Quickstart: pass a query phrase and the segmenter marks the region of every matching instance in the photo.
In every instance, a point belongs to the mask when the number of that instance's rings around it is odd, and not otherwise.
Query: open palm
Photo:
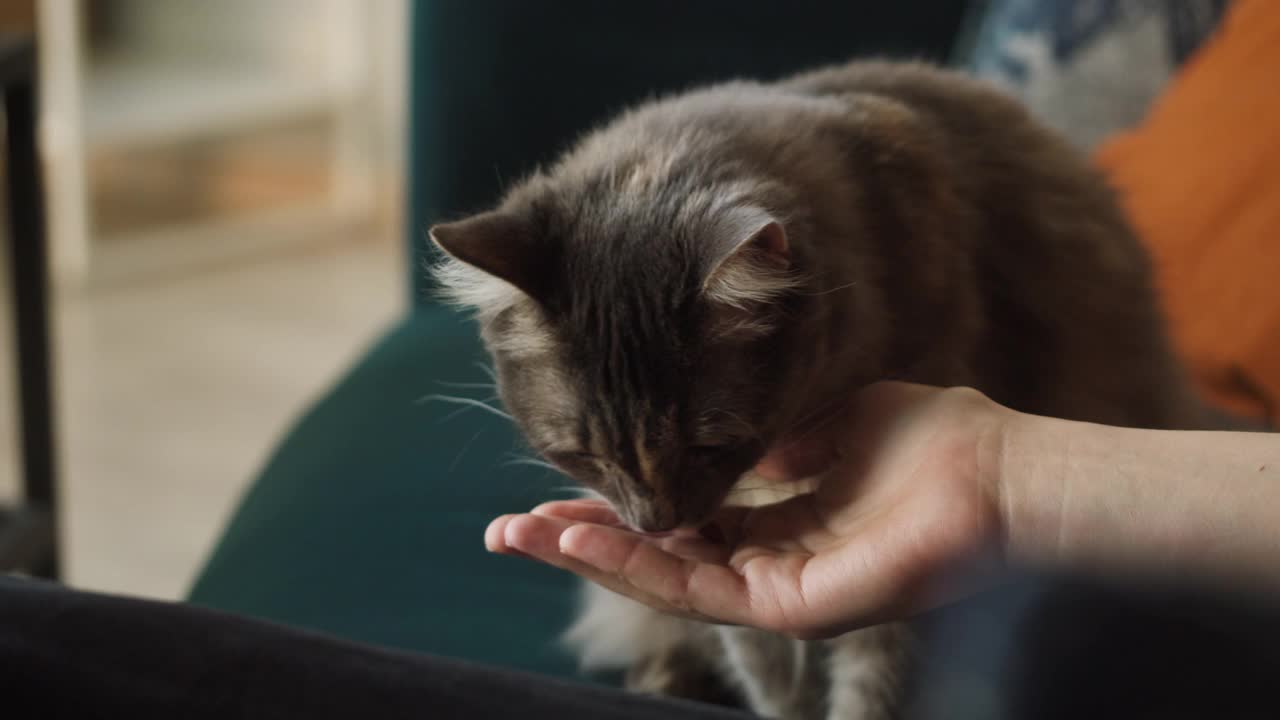
[[[997,451],[1004,410],[976,392],[882,382],[856,395],[843,430],[809,442],[828,443],[835,458],[815,492],[756,509],[725,508],[709,530],[654,537],[627,530],[605,503],[591,499],[547,503],[524,515],[507,515],[494,520],[485,535],[489,550],[529,556],[577,573],[608,588],[664,611],[708,621],[748,625],[806,638],[829,636],[869,624],[908,616],[963,594],[1001,531],[990,455]],[[775,477],[788,475],[786,457],[767,461]]]

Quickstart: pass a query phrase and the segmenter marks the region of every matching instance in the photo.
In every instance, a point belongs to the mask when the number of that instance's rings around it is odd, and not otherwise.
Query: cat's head
[[[602,494],[633,527],[657,532],[702,522],[721,505],[731,485],[758,461],[776,433],[784,396],[787,333],[804,306],[803,278],[796,270],[785,217],[769,209],[769,187],[744,183],[702,187],[652,183],[634,172],[587,177],[536,176],[511,193],[498,209],[432,228],[431,237],[447,254],[436,275],[451,299],[474,310],[494,361],[501,399],[534,449],[580,483]]]

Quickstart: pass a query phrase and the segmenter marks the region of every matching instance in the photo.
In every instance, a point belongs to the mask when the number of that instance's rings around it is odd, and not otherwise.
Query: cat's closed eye
[[[698,444],[686,447],[686,453],[692,456],[705,459],[712,459],[728,452],[732,449],[732,446],[727,444]]]
[[[751,446],[749,442],[731,441],[710,443],[705,442],[692,445],[685,448],[685,455],[690,458],[705,463],[715,463],[736,458],[750,450]]]
[[[552,462],[571,474],[577,475],[599,473],[599,457],[587,452],[570,450],[550,450],[543,453]]]

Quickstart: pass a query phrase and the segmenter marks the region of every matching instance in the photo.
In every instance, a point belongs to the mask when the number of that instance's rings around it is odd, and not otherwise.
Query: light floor
[[[90,289],[59,298],[56,320],[65,560],[69,583],[84,588],[163,598],[182,597],[243,489],[297,413],[325,389],[405,307],[405,265],[397,242],[333,240],[299,246],[250,262]],[[0,497],[11,497],[14,486],[14,423],[8,288],[4,284],[0,325],[0,443]]]

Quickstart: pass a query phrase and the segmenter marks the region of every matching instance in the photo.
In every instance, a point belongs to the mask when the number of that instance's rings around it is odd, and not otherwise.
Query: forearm
[[[1186,432],[1135,430],[1020,415],[1010,423],[1003,437],[998,461],[998,489],[1010,562],[1112,572],[1152,571],[1190,574],[1210,579],[1223,579],[1280,589],[1280,435],[1253,433]]]

